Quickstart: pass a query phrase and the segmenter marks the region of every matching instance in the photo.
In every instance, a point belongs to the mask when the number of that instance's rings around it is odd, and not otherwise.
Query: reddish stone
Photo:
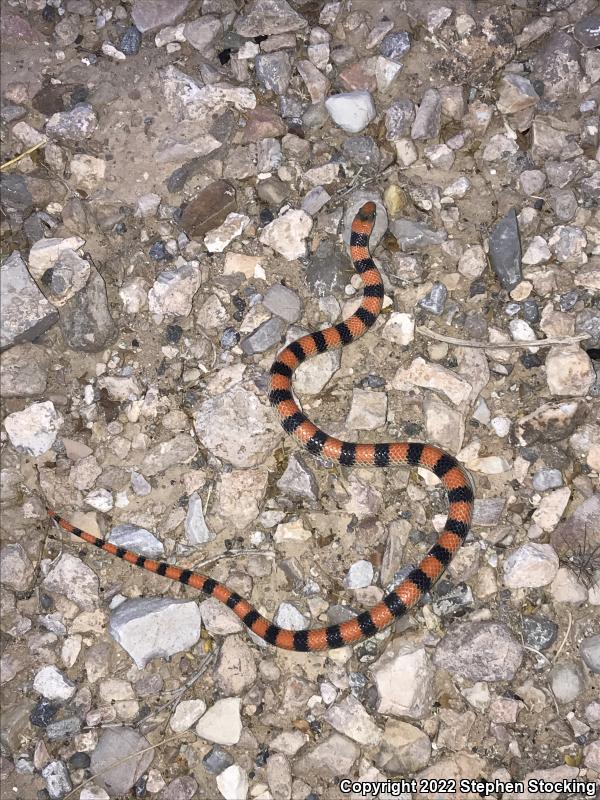
[[[266,138],[275,138],[283,136],[287,131],[287,127],[283,121],[275,111],[267,106],[258,106],[247,114],[246,124],[242,136],[242,143],[245,144],[261,141]]]
[[[228,214],[236,210],[236,199],[234,186],[223,180],[217,180],[206,187],[187,205],[183,212],[180,222],[181,228],[191,237],[199,237],[220,226],[225,220]]]

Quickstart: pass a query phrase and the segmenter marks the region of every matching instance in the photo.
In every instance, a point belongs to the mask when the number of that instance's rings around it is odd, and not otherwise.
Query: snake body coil
[[[292,378],[295,368],[309,357],[349,344],[364,334],[374,323],[382,307],[384,292],[381,276],[369,254],[368,244],[375,220],[375,203],[367,202],[361,207],[352,224],[350,245],[353,264],[364,284],[364,294],[360,307],[352,316],[337,325],[305,336],[292,343],[280,352],[271,368],[270,402],[278,411],[283,429],[312,454],[321,455],[344,466],[367,465],[378,467],[401,465],[426,468],[438,476],[447,490],[449,505],[447,521],[437,541],[415,569],[374,607],[343,623],[315,629],[290,630],[279,627],[264,617],[246,600],[223,584],[207,576],[151,559],[107,542],[76,527],[49,508],[47,513],[60,527],[102,550],[139,567],[195,588],[227,605],[252,632],[270,644],[283,649],[308,652],[338,648],[372,636],[385,628],[415,605],[440,577],[463,542],[469,530],[473,510],[474,498],[469,475],[452,456],[432,445],[408,442],[365,444],[341,441],[320,430],[303,413],[292,396]]]

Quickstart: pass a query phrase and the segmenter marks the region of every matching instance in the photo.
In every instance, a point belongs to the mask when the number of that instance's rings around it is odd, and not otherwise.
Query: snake
[[[103,551],[136,566],[198,590],[228,607],[252,633],[270,645],[289,651],[310,652],[324,651],[358,643],[386,629],[423,599],[443,573],[463,543],[470,529],[474,503],[473,483],[470,475],[453,456],[433,444],[404,441],[371,444],[342,441],[322,431],[304,414],[293,396],[292,377],[297,367],[309,358],[352,343],[373,326],[382,308],[384,297],[384,286],[381,274],[370,255],[369,242],[376,220],[376,204],[370,200],[360,207],[351,225],[350,253],[354,268],[363,282],[363,296],[359,307],[352,315],[336,325],[302,336],[279,352],[270,370],[269,404],[277,411],[283,429],[311,454],[346,467],[358,465],[382,468],[398,465],[429,470],[439,478],[447,493],[448,505],[447,519],[434,544],[418,564],[374,606],[343,622],[322,627],[295,630],[281,627],[265,617],[248,601],[222,583],[206,575],[147,557],[104,540],[75,526],[49,507],[47,513],[59,527]]]

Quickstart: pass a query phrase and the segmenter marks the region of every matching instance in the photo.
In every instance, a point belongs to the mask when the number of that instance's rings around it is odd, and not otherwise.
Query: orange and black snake
[[[278,355],[271,368],[270,404],[277,409],[283,428],[311,453],[346,466],[363,465],[386,468],[392,464],[426,468],[439,477],[448,493],[449,507],[446,523],[436,542],[416,568],[374,607],[345,622],[315,629],[293,630],[281,628],[264,617],[246,600],[223,584],[207,576],[152,559],[107,542],[74,526],[49,508],[47,513],[60,527],[104,551],[144,569],[197,589],[228,606],[251,631],[266,642],[282,649],[306,652],[321,651],[356,643],[383,630],[415,605],[439,578],[461,545],[469,530],[474,501],[470,476],[453,457],[433,445],[409,442],[362,444],[342,441],[328,435],[313,424],[302,412],[292,396],[292,377],[295,369],[309,357],[349,344],[364,334],[374,323],[382,307],[384,292],[382,278],[369,253],[369,239],[375,223],[375,203],[367,202],[361,207],[352,223],[350,245],[353,266],[364,282],[364,295],[358,310],[347,319],[332,327],[306,335],[284,348]]]

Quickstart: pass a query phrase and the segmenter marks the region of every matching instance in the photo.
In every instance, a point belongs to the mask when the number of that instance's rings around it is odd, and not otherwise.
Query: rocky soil
[[[600,148],[600,14],[594,0],[422,1],[185,0],[2,0],[1,321],[1,756],[2,798],[104,800],[109,797],[167,800],[324,800],[375,795],[341,792],[339,780],[376,781],[393,777],[600,780]],[[435,442],[455,454],[473,475],[477,498],[473,531],[427,602],[392,628],[353,648],[312,655],[277,652],[250,636],[230,610],[164,578],[138,570],[60,532],[46,519],[45,502],[81,527],[148,556],[203,570],[227,583],[281,625],[296,628],[339,622],[375,603],[431,545],[446,516],[445,494],[430,473],[339,468],[302,452],[282,431],[266,400],[269,367],[282,344],[349,316],[362,297],[346,251],[353,214],[367,198],[378,204],[372,251],[385,282],[384,312],[371,331],[352,347],[323,355],[299,368],[294,387],[305,412],[332,434],[367,442],[400,439]],[[412,797],[480,797],[479,793],[415,791]]]

